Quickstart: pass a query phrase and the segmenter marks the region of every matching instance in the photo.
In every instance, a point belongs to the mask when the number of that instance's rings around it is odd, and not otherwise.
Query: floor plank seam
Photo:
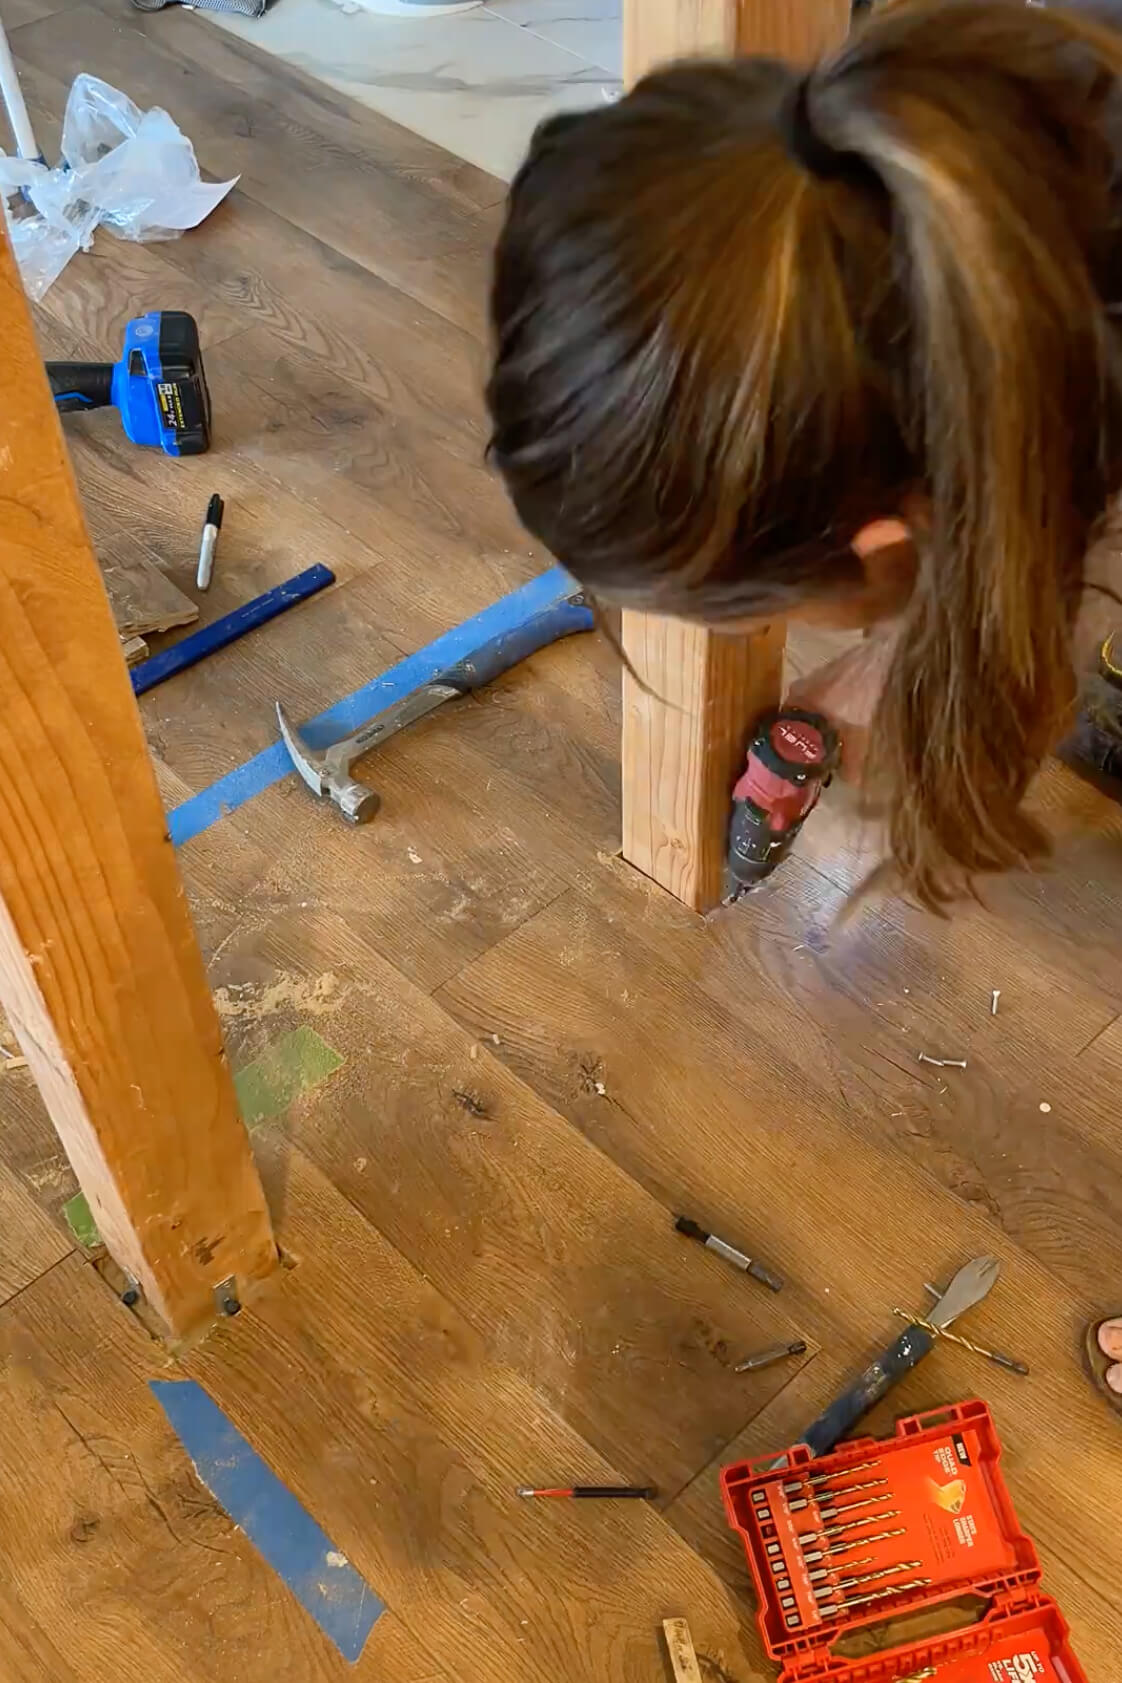
[[[70,1249],[41,1271],[30,1280],[10,1294],[0,1302],[0,1314],[18,1301],[25,1293],[29,1291],[48,1275],[68,1261],[75,1255],[80,1253],[78,1246],[72,1245]]]
[[[401,287],[386,273],[365,263],[349,249],[342,249],[342,255],[385,284],[393,285],[446,322],[470,335],[481,348],[486,345],[486,334],[482,328],[475,332],[467,323],[430,300],[421,298]],[[242,186],[240,190],[253,202],[265,210],[275,212],[272,202],[250,186]],[[316,229],[294,216],[286,218],[292,226],[311,238],[319,238]],[[431,261],[435,262],[440,257],[453,255],[459,249],[454,241],[443,251],[430,253]]]
[[[506,942],[539,915],[550,910],[573,891],[575,885],[567,879],[563,887],[547,901],[535,907],[516,923],[504,928],[494,941],[470,957],[458,969],[443,977],[427,990],[428,996],[436,1001],[449,1019],[463,1032],[467,1032],[437,996],[440,991],[463,979],[475,964],[497,952]],[[386,959],[410,986],[418,986],[394,964],[392,959]],[[531,1089],[540,1099],[544,1096]],[[426,991],[422,986],[420,991]]]
[[[784,1385],[773,1393],[752,1412],[742,1425],[706,1463],[690,1476],[663,1506],[661,1511],[673,1526],[673,1520],[669,1518],[671,1511],[679,1501],[696,1483],[725,1462],[730,1448],[760,1417],[777,1405],[791,1387],[801,1382],[809,1369],[823,1352],[816,1349],[791,1375]],[[782,1446],[776,1446],[776,1454]]]
[[[1122,1022],[1122,1012],[1113,1018],[1093,1035],[1073,1056],[1077,1059],[1089,1051],[1102,1036]]]

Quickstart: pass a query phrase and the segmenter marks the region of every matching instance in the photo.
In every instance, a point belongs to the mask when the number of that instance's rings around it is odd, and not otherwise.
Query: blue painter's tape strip
[[[564,568],[556,566],[450,630],[300,727],[311,746],[326,746],[357,729],[369,719],[495,637],[506,634],[579,588]],[[167,817],[172,843],[180,846],[295,771],[282,743],[278,742],[171,810]]]
[[[149,1384],[194,1465],[200,1479],[349,1662],[358,1661],[371,1629],[386,1607],[282,1482],[276,1477],[197,1382],[152,1380]]]

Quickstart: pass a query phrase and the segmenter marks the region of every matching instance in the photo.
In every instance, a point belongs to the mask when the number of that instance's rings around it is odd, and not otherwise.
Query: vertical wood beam
[[[650,696],[625,673],[623,705],[623,856],[691,907],[704,911],[717,903],[721,894],[730,790],[741,765],[748,727],[757,715],[780,698],[785,629],[780,622],[751,637],[729,636],[628,611],[623,617],[622,639],[630,660],[655,694]],[[844,38],[849,22],[850,0],[624,0],[624,58],[626,78],[633,81],[659,62],[673,57],[740,51],[808,61]]]
[[[278,1263],[266,1205],[237,1102],[141,725],[101,577],[87,537],[72,474],[6,233],[0,226],[0,362],[5,374],[0,411],[0,998],[109,1251],[174,1336],[187,1334],[214,1317],[214,1286],[233,1275],[242,1290]]]

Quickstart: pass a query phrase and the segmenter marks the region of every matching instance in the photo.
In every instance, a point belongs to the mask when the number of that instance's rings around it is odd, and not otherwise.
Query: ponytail
[[[802,78],[765,59],[683,65],[652,75],[615,107],[544,125],[514,186],[495,266],[491,449],[526,524],[602,599],[713,623],[780,615],[810,600],[851,595],[862,576],[850,543],[863,523],[924,505],[917,571],[871,734],[868,789],[888,809],[892,861],[903,884],[935,908],[962,892],[976,873],[1016,867],[1046,852],[1046,837],[1021,806],[1030,781],[1074,709],[1072,634],[1091,533],[1122,483],[1122,357],[1104,302],[1121,244],[1115,191],[1122,37],[1088,20],[999,0],[902,0],[875,10],[840,52]]]
[[[972,874],[1023,865],[1047,850],[1046,837],[1021,807],[1029,781],[1072,717],[1075,690],[1071,637],[1091,529],[1119,481],[1119,349],[1096,284],[1094,254],[1113,215],[1108,195],[1113,163],[1102,132],[1104,95],[1122,62],[1122,39],[1052,14],[1026,22],[1008,7],[926,2],[898,8],[824,72],[815,114],[832,143],[856,150],[888,188],[912,340],[912,425],[930,507],[928,528],[920,535],[918,573],[871,736],[870,774],[890,796],[890,851],[901,878],[932,906],[962,891]],[[1081,67],[1059,71],[1080,35],[1091,50]]]

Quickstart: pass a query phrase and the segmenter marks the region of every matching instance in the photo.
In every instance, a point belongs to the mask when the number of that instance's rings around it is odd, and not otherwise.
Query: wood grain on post
[[[241,1289],[269,1273],[278,1262],[266,1205],[243,1123],[116,628],[88,539],[70,466],[7,237],[0,232],[0,363],[4,370],[4,401],[0,411],[0,998],[108,1249],[173,1335],[185,1335],[214,1316],[214,1286],[233,1275]]]
[[[848,31],[851,0],[624,0],[624,60],[626,77],[631,81],[660,61],[686,55],[737,51],[771,54],[796,61],[807,61],[837,44]]]
[[[631,662],[654,694],[649,694],[624,673],[622,854],[628,861],[696,910],[711,909],[721,895],[731,786],[742,764],[748,730],[755,717],[780,699],[785,629],[780,622],[749,638],[716,634],[703,628],[625,612],[621,638]],[[675,57],[736,51],[769,54],[804,63],[844,38],[849,22],[849,0],[624,0],[624,73],[631,82],[661,61]]]

